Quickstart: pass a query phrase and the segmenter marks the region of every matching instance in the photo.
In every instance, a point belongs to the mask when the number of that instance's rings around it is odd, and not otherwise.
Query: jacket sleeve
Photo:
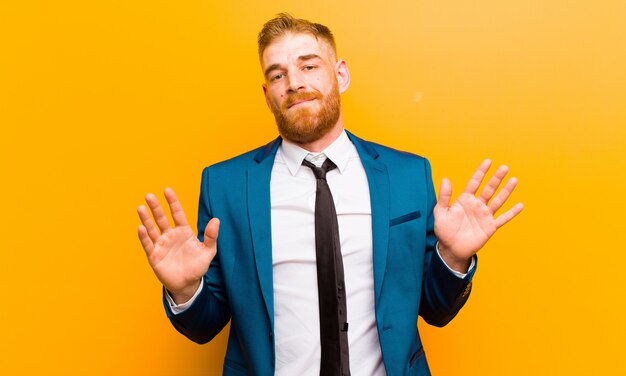
[[[189,308],[178,314],[173,313],[165,297],[165,289],[163,293],[163,301],[167,315],[174,327],[181,333],[193,341],[199,343],[206,343],[218,334],[228,322],[231,316],[226,295],[224,291],[222,272],[219,259],[219,236],[218,238],[218,251],[203,279],[203,286],[201,291]],[[210,168],[208,167],[203,170],[198,213],[198,239],[203,242],[205,226],[212,217],[209,186],[210,178]]]
[[[428,197],[427,202],[427,228],[423,278],[421,299],[419,313],[427,323],[435,326],[442,327],[452,320],[467,301],[472,285],[471,281],[476,270],[477,262],[464,278],[460,278],[452,273],[437,253],[435,249],[437,241],[434,231],[434,217],[433,210],[436,203],[436,197],[433,184],[430,163],[424,158]]]

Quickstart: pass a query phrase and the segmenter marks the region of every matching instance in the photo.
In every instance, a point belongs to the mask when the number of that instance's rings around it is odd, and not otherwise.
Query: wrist
[[[439,242],[436,243],[436,249],[439,254],[441,258],[449,268],[460,273],[467,273],[471,264],[472,257],[466,258],[462,258],[455,255],[450,249]]]
[[[177,305],[183,304],[191,300],[196,293],[201,284],[201,280],[198,280],[193,283],[181,289],[175,291],[167,289],[170,295],[174,301]]]

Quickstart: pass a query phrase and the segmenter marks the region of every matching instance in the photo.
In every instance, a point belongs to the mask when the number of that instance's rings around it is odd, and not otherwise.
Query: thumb
[[[220,222],[218,218],[212,218],[208,223],[205,228],[204,235],[204,240],[203,242],[206,247],[215,249],[218,236]]]
[[[450,198],[451,200],[452,189],[450,181],[446,178],[444,178],[441,183],[439,196],[437,204],[439,206],[446,208],[449,206]]]

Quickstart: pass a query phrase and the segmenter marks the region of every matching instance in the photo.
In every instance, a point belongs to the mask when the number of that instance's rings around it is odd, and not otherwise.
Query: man
[[[508,169],[502,165],[476,198],[476,193],[490,165],[489,159],[482,163],[459,198],[450,206],[451,186],[444,178],[438,202],[435,197],[428,160],[361,140],[344,129],[339,95],[349,87],[350,76],[346,62],[337,58],[334,40],[329,28],[282,13],[266,23],[259,35],[259,54],[265,78],[263,88],[267,105],[276,117],[280,138],[258,149],[204,169],[198,215],[198,241],[189,226],[181,206],[171,188],[164,191],[176,226],[171,227],[155,195],[145,196],[155,221],[143,205],[138,210],[140,218],[139,237],[155,273],[164,286],[164,306],[175,329],[200,344],[211,340],[231,319],[231,327],[224,367],[224,375],[408,375],[430,375],[416,325],[418,313],[430,324],[443,326],[453,318],[467,300],[476,263],[475,254],[498,229],[521,211],[521,204],[494,218],[517,183],[513,178],[493,197]],[[330,296],[322,287],[328,282],[321,272],[327,242],[320,240],[330,234],[339,236],[330,248],[335,253]],[[331,202],[331,216],[322,217],[322,197]],[[327,334],[330,320],[340,333]],[[332,318],[327,318],[326,301],[330,299]]]

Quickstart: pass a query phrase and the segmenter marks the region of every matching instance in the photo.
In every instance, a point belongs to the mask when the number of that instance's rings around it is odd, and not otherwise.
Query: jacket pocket
[[[430,372],[426,358],[423,346],[420,346],[418,350],[414,352],[410,359],[409,363],[408,374],[418,376],[431,376]]]
[[[224,363],[224,375],[248,375],[248,371],[247,367],[243,364],[237,361],[232,360],[228,358],[225,358]]]
[[[421,217],[421,213],[419,210],[391,219],[390,222],[390,227],[392,227],[412,220],[417,219]]]
[[[424,356],[424,350],[423,346],[419,346],[421,347],[411,356],[410,361],[410,366],[413,366],[419,357]]]

